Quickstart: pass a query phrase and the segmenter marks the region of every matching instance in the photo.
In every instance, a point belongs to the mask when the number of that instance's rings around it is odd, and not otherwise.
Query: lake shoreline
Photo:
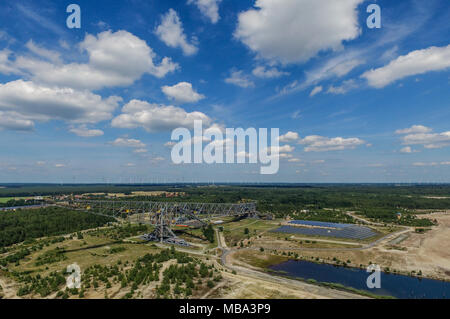
[[[284,271],[274,271],[270,269],[264,270],[271,275],[285,278],[290,279],[296,280],[310,284],[328,288],[357,294],[363,296],[375,299],[397,299],[392,296],[385,296],[373,294],[369,292],[363,290],[359,290],[352,287],[345,286],[340,284],[325,282],[320,282],[313,279],[307,279],[294,276],[287,275]]]
[[[303,258],[296,259],[288,258],[288,259],[280,263],[274,263],[269,265],[268,267],[275,266],[276,266],[284,262],[291,261],[302,261],[309,262],[317,264],[324,264],[333,266],[341,268],[345,268],[354,269],[364,270],[367,269],[363,267],[363,268],[355,266],[344,265],[331,262],[325,260],[317,261],[313,259],[309,259]],[[419,280],[425,279],[429,280],[442,281],[440,282],[450,283],[450,279],[445,278],[433,277],[428,276],[424,275],[418,276],[420,275],[411,275],[409,272],[405,271],[398,271],[394,272],[394,271],[390,272],[382,271],[383,274],[390,275],[396,275],[408,277],[413,278],[415,278]]]
[[[332,263],[312,261],[300,259],[290,259],[280,263],[269,265],[263,270],[273,275],[284,277],[331,288],[343,290],[378,299],[397,299],[412,298],[404,295],[405,291],[393,289],[391,293],[400,295],[400,296],[376,294],[364,289],[360,289],[351,285],[340,282],[336,282],[319,279],[320,273],[323,269],[318,268],[317,273],[302,276],[294,273],[297,269],[292,270],[285,266],[292,266],[293,262],[297,266],[302,266],[316,267],[325,266],[325,268],[333,267],[338,272],[353,272],[353,275],[358,275],[361,277],[363,271],[365,276],[369,275],[366,270],[358,267],[354,267],[332,264]],[[381,275],[389,279],[397,281],[403,281],[406,286],[411,283],[416,285],[421,284],[425,286],[434,285],[444,286],[445,294],[441,297],[437,296],[429,297],[422,297],[426,299],[438,299],[442,298],[446,299],[450,298],[450,282],[446,280],[440,280],[432,278],[405,275],[396,273],[384,272],[382,270]],[[421,289],[411,291],[413,295],[425,293]],[[418,295],[415,298],[423,298]]]

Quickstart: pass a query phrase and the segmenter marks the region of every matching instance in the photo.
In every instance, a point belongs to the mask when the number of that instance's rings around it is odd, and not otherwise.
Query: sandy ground
[[[3,298],[6,299],[19,299],[16,294],[17,292],[16,287],[16,283],[0,275],[0,284],[1,288],[0,295],[3,295]]]
[[[428,277],[450,280],[450,250],[448,246],[450,242],[450,215],[447,213],[437,213],[423,216],[437,220],[439,225],[424,234],[419,234],[411,232],[407,238],[396,245],[396,249],[391,249],[389,243],[386,243],[380,247],[373,250],[379,252],[380,257],[385,262],[390,259],[391,268],[405,270],[409,272],[421,270],[424,275]]]
[[[317,294],[311,293],[306,290],[300,290],[297,286],[291,285],[279,284],[262,280],[239,275],[236,275],[231,278],[227,278],[231,281],[227,286],[223,287],[220,293],[221,294],[220,298],[227,299],[264,299],[268,298],[273,299],[310,299],[327,298]]]
[[[408,253],[406,257],[407,263],[413,267],[420,267],[424,271],[431,272],[450,280],[450,250],[448,245],[450,244],[450,215],[446,214],[434,214],[429,217],[437,220],[440,225],[436,228],[423,235],[417,234],[413,234],[401,244],[408,249]]]

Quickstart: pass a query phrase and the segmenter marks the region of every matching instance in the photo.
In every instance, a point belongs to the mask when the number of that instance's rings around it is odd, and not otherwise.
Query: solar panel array
[[[318,228],[289,226],[285,225],[280,227],[273,232],[275,232],[306,235],[311,236],[319,236],[340,238],[353,239],[358,239],[363,240],[375,236],[377,233],[373,230],[367,227],[350,224],[344,224],[328,223],[309,221],[295,221],[290,223],[309,226],[314,226]],[[328,227],[326,228],[319,228],[320,227]]]
[[[337,228],[344,228],[350,226],[354,226],[351,224],[344,224],[325,222],[314,221],[300,220],[295,220],[288,223],[293,224],[310,226],[322,227]]]

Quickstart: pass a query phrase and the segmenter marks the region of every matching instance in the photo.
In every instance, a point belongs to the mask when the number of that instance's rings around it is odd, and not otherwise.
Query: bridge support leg
[[[169,223],[165,221],[163,213],[161,213],[155,226],[155,230],[151,233],[142,236],[142,239],[150,241],[158,241],[161,243],[166,243],[179,245],[184,246],[190,246],[186,241],[182,239],[177,237],[171,229]]]

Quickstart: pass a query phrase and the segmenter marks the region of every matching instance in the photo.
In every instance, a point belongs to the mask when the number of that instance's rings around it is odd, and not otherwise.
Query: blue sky
[[[222,182],[450,182],[450,7],[447,0],[414,1],[313,0],[221,0],[143,1],[2,1],[0,6],[0,182]],[[194,119],[203,119],[209,125],[224,127],[280,128],[282,149],[279,174],[267,176],[259,175],[259,164],[173,165],[168,143],[172,130],[178,127],[191,127]],[[382,25],[381,29],[369,29],[366,24],[368,5],[374,3],[381,7]],[[66,7],[73,2],[81,7],[81,29],[68,29]]]

